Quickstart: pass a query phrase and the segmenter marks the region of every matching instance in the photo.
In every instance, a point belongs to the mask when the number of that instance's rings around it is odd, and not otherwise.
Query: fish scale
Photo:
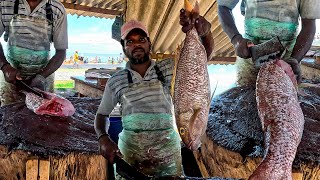
[[[178,60],[176,71],[174,89],[174,100],[176,123],[181,138],[184,143],[189,149],[194,150],[198,148],[201,144],[200,139],[206,129],[208,117],[210,98],[209,77],[207,69],[207,55],[204,47],[198,38],[198,34],[195,28],[194,28],[187,32],[185,40],[180,52],[180,56]]]
[[[249,179],[252,180],[276,179],[287,180],[292,179],[292,164],[296,154],[298,146],[301,140],[304,124],[304,116],[298,101],[297,92],[295,86],[289,77],[281,67],[277,65],[277,61],[267,62],[259,71],[256,85],[257,103],[259,116],[261,120],[262,126],[265,133],[265,144],[266,154],[262,162],[250,177]]]

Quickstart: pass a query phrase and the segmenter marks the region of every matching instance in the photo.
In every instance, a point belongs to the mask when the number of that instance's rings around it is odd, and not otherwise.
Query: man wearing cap
[[[172,77],[173,61],[170,59],[155,62],[149,58],[151,45],[148,32],[145,26],[139,21],[132,20],[124,24],[121,29],[121,42],[124,53],[129,59],[125,69],[117,72],[108,80],[101,103],[97,112],[95,120],[95,130],[99,139],[99,149],[101,154],[112,164],[116,155],[123,157],[126,162],[135,167],[145,174],[155,176],[178,176],[183,175],[181,156],[181,146],[179,136],[174,129],[173,114],[173,106],[170,94],[170,89]],[[183,8],[180,13],[180,22],[183,32],[190,30],[194,24],[203,43],[207,51],[208,57],[211,53],[213,48],[213,40],[210,30],[211,24],[202,17],[196,17],[189,19],[186,15]],[[109,115],[118,102],[121,104],[122,121],[123,130],[119,135],[118,145],[112,141],[107,133],[110,123],[108,119]]]

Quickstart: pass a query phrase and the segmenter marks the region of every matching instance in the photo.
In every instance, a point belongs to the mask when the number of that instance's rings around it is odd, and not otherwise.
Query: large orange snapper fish
[[[194,26],[190,31],[188,31],[181,49],[179,58],[177,64],[175,78],[173,100],[174,100],[176,124],[181,138],[186,147],[192,150],[196,150],[201,144],[201,137],[205,132],[207,125],[210,102],[210,88],[209,77],[207,69],[207,55],[204,47],[200,41],[197,31]],[[186,0],[185,1],[185,9],[187,14],[191,17],[195,15],[199,15],[199,4],[196,2],[194,9],[191,4]]]
[[[257,105],[259,115],[265,135],[265,145],[266,153],[264,159],[248,180],[292,180],[292,166],[297,150],[297,148],[301,140],[304,124],[304,116],[298,101],[296,85],[297,85],[296,79],[291,79],[290,77],[294,77],[291,69],[287,63],[281,60],[276,60],[266,63],[260,68],[256,83]],[[287,74],[292,74],[291,76]]]

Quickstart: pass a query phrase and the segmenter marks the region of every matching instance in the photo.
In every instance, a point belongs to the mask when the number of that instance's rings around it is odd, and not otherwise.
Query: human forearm
[[[214,41],[211,31],[209,31],[208,34],[202,37],[201,38],[203,44],[205,48],[207,54],[208,60],[209,61],[211,60],[214,49]]]
[[[95,131],[97,135],[98,138],[102,136],[103,135],[107,134],[107,130],[109,126],[109,119],[107,115],[104,115],[97,113],[94,121],[94,125]]]
[[[301,20],[302,24],[302,28],[296,40],[296,43],[293,49],[291,56],[292,57],[298,60],[299,63],[303,58],[304,56],[310,48],[312,44],[315,35],[316,29],[316,23],[315,19],[303,19]]]
[[[0,67],[2,71],[3,66],[7,64],[8,64],[8,63],[5,57],[1,43],[0,44]]]
[[[54,56],[52,57],[47,65],[40,73],[40,75],[45,76],[43,77],[47,77],[56,71],[62,64],[65,59],[66,55],[66,50],[56,50],[56,52]]]
[[[225,33],[227,34],[231,41],[233,41],[236,36],[240,34],[235,24],[234,18],[232,12],[233,11],[225,6],[218,6],[218,14],[219,20]]]

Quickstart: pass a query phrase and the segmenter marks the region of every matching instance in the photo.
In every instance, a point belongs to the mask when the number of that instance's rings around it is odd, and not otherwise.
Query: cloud
[[[99,32],[101,33],[89,33],[73,34],[69,35],[68,39],[69,43],[78,44],[99,43],[103,43],[115,41],[115,40],[111,38],[111,33],[103,33]]]

